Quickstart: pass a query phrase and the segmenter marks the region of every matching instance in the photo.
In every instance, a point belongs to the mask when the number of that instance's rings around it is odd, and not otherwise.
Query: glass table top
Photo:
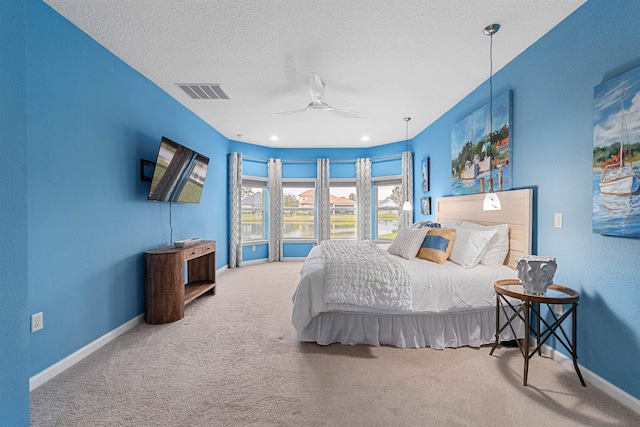
[[[577,301],[579,294],[575,291],[569,288],[555,284],[553,284],[547,289],[545,294],[530,294],[525,291],[523,285],[516,280],[510,280],[506,281],[497,281],[495,287],[497,292],[502,293],[500,290],[504,290],[506,294],[522,299],[543,301],[550,300],[573,300]]]

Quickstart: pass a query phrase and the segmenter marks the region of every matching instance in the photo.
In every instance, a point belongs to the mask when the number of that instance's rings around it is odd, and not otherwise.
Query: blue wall
[[[379,157],[404,151],[404,142],[366,149],[271,149],[238,142],[230,142],[39,0],[0,2],[1,30],[0,89],[6,102],[0,104],[0,133],[11,162],[5,162],[0,190],[6,203],[0,208],[4,258],[12,261],[1,265],[2,279],[0,354],[3,362],[0,372],[0,418],[14,425],[28,425],[28,376],[36,374],[143,312],[143,251],[170,243],[168,205],[145,202],[149,184],[139,181],[138,159],[154,159],[162,134],[214,159],[200,205],[173,205],[173,240],[197,236],[218,241],[218,268],[228,263],[227,153],[234,150],[260,157],[292,159]],[[591,234],[591,175],[593,86],[639,65],[640,42],[635,29],[640,18],[640,4],[631,0],[591,0],[494,76],[494,93],[513,90],[514,188],[535,188],[535,251],[558,258],[556,281],[580,291],[579,363],[639,399],[640,343],[637,279],[640,273],[637,258],[640,241]],[[431,157],[431,190],[427,195],[434,198],[450,194],[450,133],[454,123],[487,102],[488,87],[485,83],[409,142],[415,154],[414,206],[420,206],[420,159]],[[45,329],[29,335],[28,314],[43,310]],[[553,212],[564,213],[564,229],[553,229]],[[379,175],[390,174],[381,163]],[[500,33],[493,44],[499,50]]]
[[[45,329],[30,336],[30,374],[35,375],[101,336],[144,312],[144,250],[171,244],[169,203],[146,202],[150,183],[139,180],[139,162],[141,158],[155,161],[161,137],[166,136],[208,156],[211,160],[200,204],[172,204],[173,241],[197,236],[218,241],[217,267],[228,264],[227,236],[227,163],[228,141],[167,94],[40,1],[29,1],[27,7],[27,108],[29,113],[28,152],[28,170],[22,166],[17,176],[28,177],[28,209],[29,313],[43,311]]]
[[[0,14],[2,21],[0,28],[0,100],[0,142],[3,156],[0,185],[0,234],[2,241],[0,248],[0,276],[2,281],[0,287],[0,425],[29,425],[29,370],[24,361],[29,358],[29,335],[28,294],[27,199],[28,190],[26,178],[27,168],[27,112],[26,103],[25,2],[20,0],[9,2],[0,2]]]
[[[640,65],[640,40],[636,26],[640,19],[640,2],[629,0],[614,1],[591,0],[496,74],[493,80],[495,95],[511,89],[513,93],[513,188],[534,188],[536,253],[556,257],[559,265],[554,281],[580,291],[578,330],[579,363],[635,397],[640,398],[640,365],[636,362],[640,356],[639,266],[640,240],[594,235],[591,229],[592,201],[593,98],[594,86]],[[412,140],[417,162],[426,156],[431,158],[431,197],[450,195],[450,133],[455,123],[488,101],[489,88],[486,82]],[[553,228],[553,212],[563,212],[564,228]],[[416,167],[415,198],[417,203],[421,194],[419,169]],[[501,37],[500,32],[494,39],[494,49],[500,49]],[[566,353],[558,344],[556,349]]]

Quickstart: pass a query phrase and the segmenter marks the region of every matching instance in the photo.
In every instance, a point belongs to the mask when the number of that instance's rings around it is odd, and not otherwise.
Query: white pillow
[[[407,259],[415,258],[429,230],[429,227],[418,229],[406,229],[400,230],[396,238],[395,238],[387,249],[389,253],[400,256]]]
[[[509,249],[509,229],[508,224],[502,224],[494,226],[487,226],[471,222],[465,221],[461,225],[461,227],[466,228],[480,230],[495,229],[496,233],[490,241],[486,251],[479,263],[492,267],[498,267],[503,265]]]
[[[473,268],[479,263],[486,251],[489,242],[496,233],[496,229],[486,230],[476,230],[468,228],[460,227],[456,229],[456,238],[449,259],[467,269]]]
[[[446,229],[455,229],[461,226],[462,222],[463,221],[450,221],[448,222],[444,222],[440,223],[441,228]]]

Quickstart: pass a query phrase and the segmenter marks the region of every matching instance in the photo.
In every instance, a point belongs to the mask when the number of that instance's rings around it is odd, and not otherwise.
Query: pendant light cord
[[[409,152],[408,147],[408,128],[409,122],[411,119],[411,117],[404,117],[403,120],[405,121],[406,125],[406,130],[405,147],[405,151]]]
[[[492,105],[493,97],[492,93],[493,93],[492,77],[493,73],[493,66],[492,47],[493,31],[490,35],[490,134],[490,149],[492,148],[493,142],[493,110]],[[490,171],[491,169],[491,163],[490,165]]]
[[[493,74],[493,36],[500,28],[499,24],[494,23],[484,28],[483,33],[490,36],[490,75],[489,79],[490,89],[490,104],[489,102],[490,113],[489,145],[489,158],[491,159],[489,163],[489,192],[493,191],[492,169],[493,158],[492,160],[493,148],[493,80],[492,82]]]

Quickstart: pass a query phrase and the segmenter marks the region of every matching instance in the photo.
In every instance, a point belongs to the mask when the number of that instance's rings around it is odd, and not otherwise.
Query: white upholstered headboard
[[[531,254],[532,236],[532,189],[505,191],[497,193],[501,203],[501,210],[495,211],[483,211],[483,204],[485,194],[477,194],[436,198],[436,222],[460,221],[464,220],[486,225],[509,224],[509,251],[505,261],[506,265],[515,268],[515,257]]]

